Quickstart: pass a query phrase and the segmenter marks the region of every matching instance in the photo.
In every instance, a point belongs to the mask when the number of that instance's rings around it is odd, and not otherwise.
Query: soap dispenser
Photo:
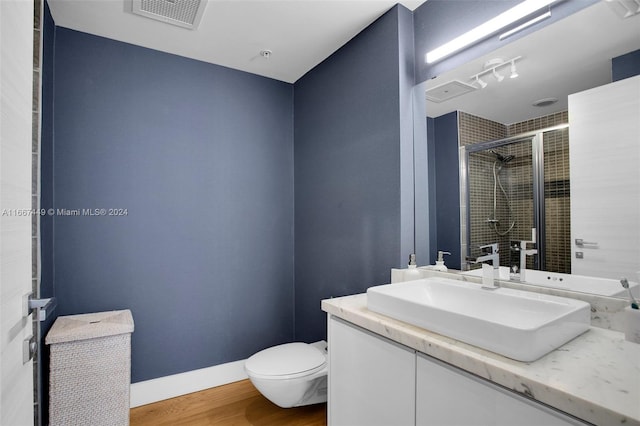
[[[420,272],[417,268],[416,255],[412,253],[409,258],[408,268],[404,272],[404,281],[408,281],[417,280],[422,278],[422,274]]]
[[[444,262],[443,256],[446,254],[447,255],[451,255],[451,253],[450,252],[442,251],[438,251],[438,257],[435,265],[433,268],[433,270],[445,272],[449,270],[448,269]]]

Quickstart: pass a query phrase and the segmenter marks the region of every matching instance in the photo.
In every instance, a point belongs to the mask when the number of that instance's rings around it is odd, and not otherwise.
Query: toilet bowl
[[[328,367],[327,363],[326,342],[322,341],[312,344],[300,343],[300,342],[284,344],[265,349],[249,357],[245,363],[245,370],[254,386],[268,399],[275,404],[283,408],[287,408],[326,402],[327,398],[327,375]]]

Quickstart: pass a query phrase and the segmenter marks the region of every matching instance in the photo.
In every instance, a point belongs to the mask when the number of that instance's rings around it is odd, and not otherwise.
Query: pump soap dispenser
[[[420,272],[417,268],[416,255],[412,253],[409,258],[408,268],[404,272],[404,281],[408,281],[417,280],[422,278],[422,274]]]
[[[451,253],[450,252],[442,251],[438,251],[438,257],[435,265],[433,268],[433,270],[445,272],[449,270],[448,269],[444,262],[443,256],[446,254],[447,255],[451,255]]]

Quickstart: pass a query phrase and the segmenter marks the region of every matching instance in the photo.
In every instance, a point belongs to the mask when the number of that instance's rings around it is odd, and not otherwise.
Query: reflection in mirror
[[[444,168],[456,168],[460,172],[459,202],[447,211],[438,212],[437,232],[452,224],[446,223],[454,213],[461,211],[457,241],[438,238],[437,249],[460,252],[460,269],[467,269],[473,264],[468,261],[482,255],[478,246],[498,242],[500,247],[500,264],[513,280],[519,271],[521,241],[537,241],[526,246],[538,250],[534,256],[527,256],[527,269],[548,271],[555,274],[537,275],[528,271],[529,281],[536,280],[561,287],[572,281],[567,274],[576,273],[576,263],[587,261],[594,251],[605,252],[605,246],[586,247],[581,255],[574,243],[571,226],[572,186],[578,187],[578,182],[571,182],[569,108],[568,96],[640,73],[640,14],[623,20],[604,2],[600,2],[543,29],[427,82],[420,87],[426,90],[426,113],[431,135],[435,140],[436,174],[440,180]],[[596,280],[575,290],[596,293],[599,285],[607,295],[624,296],[616,288],[604,291],[605,284]],[[601,277],[610,278],[608,285],[619,288],[619,268],[605,268],[600,265]],[[639,281],[640,261],[639,257],[623,268],[631,281]],[[446,142],[450,143],[455,133],[457,156],[443,147]],[[623,195],[640,205],[637,184],[633,193]],[[637,180],[637,167],[632,167],[626,180]],[[630,57],[633,70],[630,75],[625,67],[630,63],[616,59]],[[629,237],[631,242],[640,231],[636,224]],[[443,206],[438,197],[436,202],[439,211]],[[453,249],[454,243],[459,245],[460,251]],[[639,134],[631,137],[637,142]]]

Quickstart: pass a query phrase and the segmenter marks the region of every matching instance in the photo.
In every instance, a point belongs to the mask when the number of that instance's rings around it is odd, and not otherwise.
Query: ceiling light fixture
[[[502,40],[511,36],[512,35],[517,33],[532,25],[550,17],[551,17],[551,11],[549,10],[543,14],[536,17],[510,30],[501,34],[499,37],[499,40]]]
[[[433,63],[483,39],[539,10],[550,5],[556,0],[527,0],[478,26],[443,45],[429,52],[425,56],[425,63]]]
[[[482,80],[477,74],[475,77],[475,83],[477,83],[480,87],[480,88],[484,89],[487,85],[487,83]]]
[[[501,58],[495,58],[490,60],[485,63],[483,71],[477,74],[471,76],[470,79],[474,80],[473,83],[475,83],[484,89],[488,84],[479,78],[480,76],[491,73],[498,82],[504,81],[504,76],[498,73],[498,69],[507,65],[511,63],[511,70],[510,78],[517,78],[519,75],[516,70],[515,62],[523,58],[522,56],[518,56],[511,59],[505,60]]]
[[[512,60],[511,62],[511,66],[510,73],[511,71],[510,78],[512,79],[516,78],[520,75],[517,72],[515,62],[515,60]]]

